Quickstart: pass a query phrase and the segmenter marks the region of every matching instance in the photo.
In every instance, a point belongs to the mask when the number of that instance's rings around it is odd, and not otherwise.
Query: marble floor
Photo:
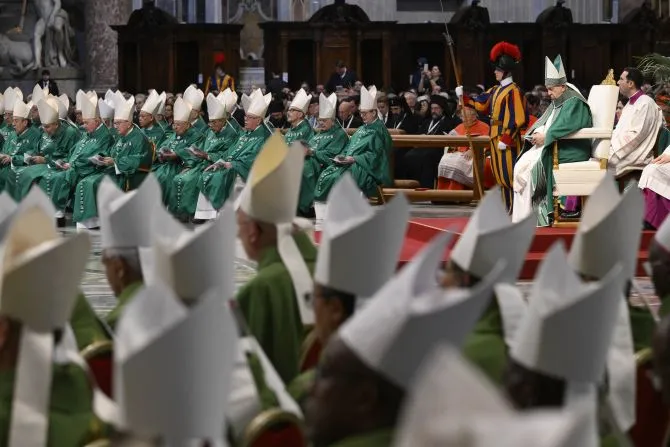
[[[100,235],[99,231],[91,231],[92,248],[82,281],[82,289],[94,308],[100,315],[104,315],[114,307],[116,300],[107,282],[101,260]],[[454,217],[469,216],[475,208],[468,206],[438,206],[426,204],[413,204],[412,209],[412,217]],[[238,245],[236,254],[235,267],[235,280],[237,289],[255,275],[255,263],[244,258],[242,247]],[[653,287],[648,278],[638,278],[637,283],[643,296],[651,303],[653,307],[657,308],[659,303],[655,295]],[[630,300],[634,305],[643,306],[643,302],[638,291],[634,291]],[[527,297],[530,293],[532,282],[522,282],[518,285]],[[66,235],[76,231],[73,226],[68,226],[62,230]]]

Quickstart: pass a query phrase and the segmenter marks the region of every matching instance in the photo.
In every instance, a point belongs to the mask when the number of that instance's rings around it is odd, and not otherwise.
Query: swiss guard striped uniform
[[[527,119],[524,99],[519,88],[512,80],[511,71],[518,63],[521,58],[520,50],[514,45],[504,42],[500,42],[494,46],[491,52],[491,61],[497,70],[503,70],[505,74],[499,85],[493,87],[486,92],[473,98],[476,110],[480,113],[490,115],[491,159],[491,165],[496,182],[500,185],[504,202],[507,209],[511,215],[513,203],[513,177],[514,167],[521,148],[521,130],[526,127]]]

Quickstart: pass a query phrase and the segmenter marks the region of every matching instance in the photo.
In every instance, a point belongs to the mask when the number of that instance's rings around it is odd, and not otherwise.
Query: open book
[[[103,160],[101,156],[100,155],[97,155],[90,157],[88,160],[93,164],[97,166],[103,166],[105,165]]]

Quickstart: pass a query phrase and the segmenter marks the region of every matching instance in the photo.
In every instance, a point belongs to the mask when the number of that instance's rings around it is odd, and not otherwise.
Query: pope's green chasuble
[[[226,152],[234,145],[238,138],[238,132],[227,122],[223,129],[217,133],[210,129],[205,134],[205,138],[196,148],[208,154],[208,159],[198,158],[189,151],[181,148],[177,152],[183,163],[181,172],[175,176],[173,180],[168,203],[168,208],[173,214],[183,216],[194,216],[196,209],[197,201],[200,191],[199,185],[201,176],[205,168],[214,162],[224,157]]]
[[[245,183],[254,160],[265,142],[270,135],[270,132],[267,127],[262,124],[253,131],[244,131],[239,137],[237,141],[226,153],[223,158],[217,161],[232,163],[232,167],[229,169],[223,167],[215,171],[202,172],[199,185],[202,193],[210,202],[215,209],[220,209],[231,194],[236,179],[239,175]]]
[[[47,172],[41,179],[39,183],[40,187],[49,195],[57,210],[64,211],[71,197],[73,189],[84,178],[97,172],[99,168],[90,162],[89,158],[98,154],[109,154],[110,147],[113,143],[113,139],[107,127],[102,124],[91,134],[85,132],[74,147],[66,160],[70,168],[55,167]]]
[[[301,346],[305,332],[299,312],[293,284],[288,271],[282,261],[276,247],[267,247],[260,255],[257,275],[238,291],[237,298],[240,309],[248,324],[250,332],[255,337],[282,379],[288,385],[298,374]],[[316,260],[316,249],[307,235],[299,231],[294,237],[299,250],[308,268],[312,273]]]
[[[317,182],[315,193],[315,200],[325,202],[333,186],[345,172],[349,172],[363,193],[369,197],[377,195],[377,187],[390,184],[390,178],[388,158],[388,154],[392,147],[392,141],[390,135],[381,120],[377,119],[373,122],[359,127],[350,140],[345,150],[341,155],[354,157],[355,163],[348,165],[340,165],[334,164],[325,169],[321,174]]]
[[[191,155],[187,148],[201,146],[204,137],[201,132],[190,126],[182,136],[175,133],[170,134],[163,142],[158,152],[167,151],[175,152],[178,158],[171,160],[163,160],[157,159],[153,166],[153,172],[161,186],[163,201],[168,207],[174,177],[180,172],[182,166],[183,160],[181,156],[186,154]]]
[[[570,163],[590,160],[591,154],[591,139],[560,139],[581,129],[593,126],[590,108],[582,96],[570,88],[565,91],[558,99],[554,100],[539,120],[528,130],[527,135],[531,135],[539,126],[546,126],[551,116],[551,121],[544,131],[545,138],[544,147],[538,161],[533,165],[530,177],[530,184],[533,207],[537,216],[537,226],[549,226],[549,218],[553,212],[553,191],[554,185],[552,155],[554,143],[558,144],[559,163]],[[519,161],[532,145],[529,141],[526,141],[524,150],[520,156]]]

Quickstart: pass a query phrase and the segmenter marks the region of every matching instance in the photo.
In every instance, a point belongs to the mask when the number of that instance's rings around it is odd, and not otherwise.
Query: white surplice
[[[643,171],[638,185],[640,189],[648,189],[665,198],[666,199],[670,200],[670,164],[648,164]],[[670,145],[664,151],[665,155],[670,156]]]
[[[608,163],[608,168],[618,177],[635,170],[641,170],[652,161],[654,148],[656,143],[658,132],[664,121],[662,112],[653,99],[644,94],[635,100],[633,104],[628,103],[623,109],[619,120],[613,132],[612,137]]]

